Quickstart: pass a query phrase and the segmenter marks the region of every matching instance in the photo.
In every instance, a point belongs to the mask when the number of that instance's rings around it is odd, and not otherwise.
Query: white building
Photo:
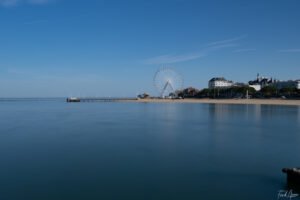
[[[249,83],[249,87],[251,87],[255,89],[255,91],[260,91],[261,89],[261,85],[260,84],[256,84],[250,85]]]
[[[233,82],[231,81],[229,81],[222,77],[214,77],[216,78],[211,78],[213,79],[209,80],[208,86],[210,89],[219,88],[225,88],[233,86]]]
[[[259,74],[257,74],[257,78],[255,80],[247,82],[249,83],[249,87],[251,87],[255,89],[256,91],[260,91],[263,87],[271,85],[276,81],[271,78],[259,76]]]

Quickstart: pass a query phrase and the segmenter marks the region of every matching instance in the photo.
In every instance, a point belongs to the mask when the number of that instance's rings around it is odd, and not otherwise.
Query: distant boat
[[[69,97],[71,98],[67,98],[67,102],[80,102],[80,99],[75,97]]]

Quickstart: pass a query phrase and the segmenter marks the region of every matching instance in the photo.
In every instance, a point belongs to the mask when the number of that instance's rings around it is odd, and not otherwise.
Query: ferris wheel
[[[183,77],[178,73],[174,70],[170,68],[164,67],[162,68],[161,68],[155,73],[153,81],[154,81],[154,85],[159,93],[160,97],[162,97],[169,96],[171,93],[175,93],[177,90],[181,90],[183,87]]]

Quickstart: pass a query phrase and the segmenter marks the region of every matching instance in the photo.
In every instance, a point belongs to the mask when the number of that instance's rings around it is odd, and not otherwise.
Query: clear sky
[[[172,67],[184,76],[184,87],[193,86],[200,89],[207,86],[207,82],[211,77],[222,76],[232,81],[246,82],[255,78],[257,73],[266,76],[283,80],[290,79],[300,79],[300,0],[251,0],[247,1],[233,0],[206,1],[196,0],[0,0],[0,97],[54,97],[77,96],[134,96],[138,93],[145,92],[157,94],[153,84],[153,76],[158,68],[164,65]]]

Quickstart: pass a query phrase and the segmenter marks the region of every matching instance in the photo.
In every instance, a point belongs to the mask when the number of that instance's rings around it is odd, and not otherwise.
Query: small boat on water
[[[75,97],[69,97],[71,98],[67,98],[67,102],[80,102],[80,99]]]

